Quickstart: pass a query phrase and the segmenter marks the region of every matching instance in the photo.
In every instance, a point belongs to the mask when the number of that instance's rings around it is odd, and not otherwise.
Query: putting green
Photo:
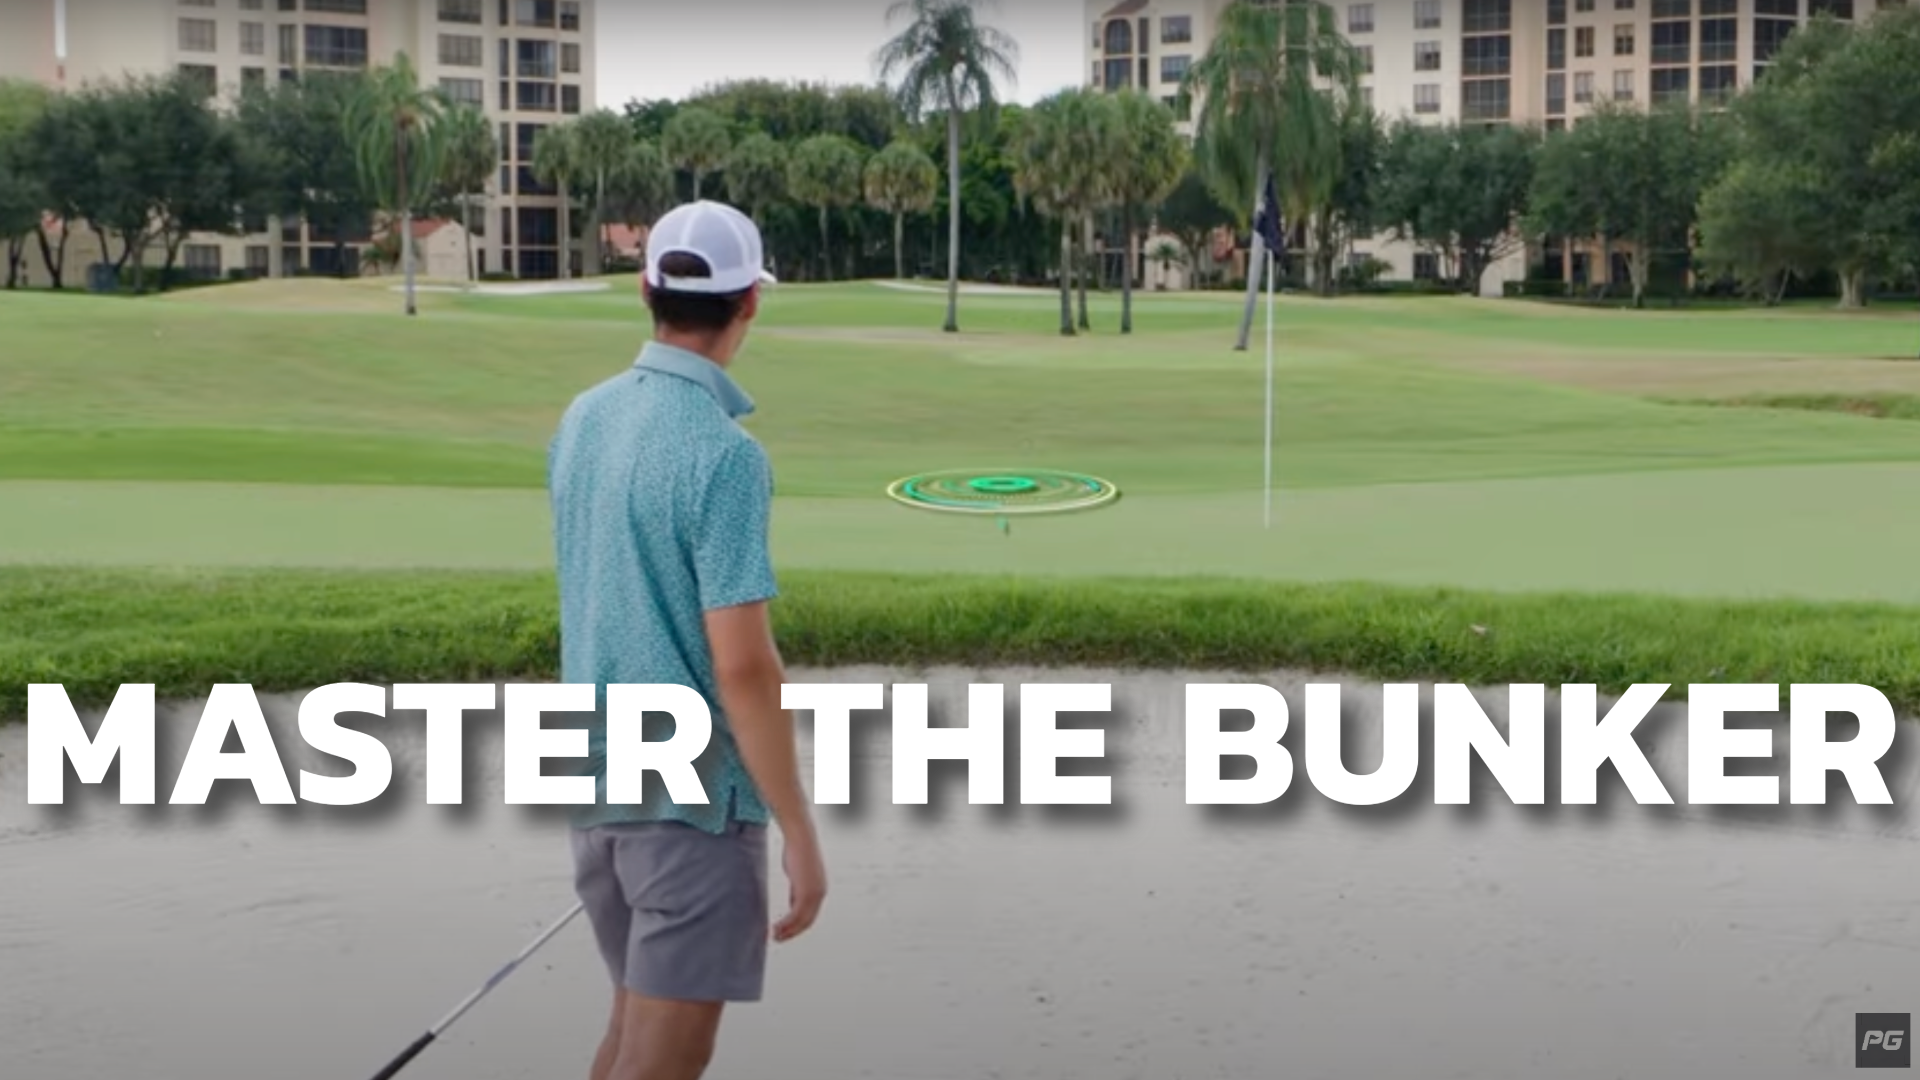
[[[1078,575],[1219,575],[1303,581],[1363,580],[1504,590],[1620,591],[1733,598],[1762,597],[1920,602],[1920,576],[1912,572],[1912,537],[1920,533],[1920,464],[1886,463],[1703,470],[1276,491],[1274,528],[1263,530],[1260,492],[1128,496],[1097,514],[1021,519],[1003,534],[991,519],[919,513],[881,498],[781,497],[775,511],[774,548],[779,566],[797,568]],[[112,565],[541,568],[550,565],[547,507],[539,490],[511,490],[188,483],[0,481],[0,562]]]

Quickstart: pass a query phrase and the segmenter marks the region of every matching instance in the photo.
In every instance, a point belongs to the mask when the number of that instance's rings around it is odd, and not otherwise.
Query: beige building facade
[[[1362,93],[1385,121],[1539,124],[1549,130],[1564,129],[1604,101],[1681,102],[1714,107],[1752,84],[1796,25],[1819,14],[1857,20],[1896,0],[1331,0],[1337,20],[1366,65]],[[1185,69],[1204,54],[1227,0],[1088,0],[1087,75],[1092,87],[1143,87],[1176,108],[1186,134],[1192,135],[1191,105],[1183,112],[1176,95]],[[1384,236],[1355,240],[1347,259],[1379,258],[1391,267],[1387,277],[1403,280],[1445,273],[1436,254]],[[1506,281],[1523,279],[1533,255],[1516,244],[1482,277],[1481,292],[1498,295]],[[1587,266],[1588,252],[1556,252],[1576,280],[1605,280],[1609,267]]]
[[[29,78],[59,89],[74,89],[105,80],[178,71],[202,79],[223,102],[231,102],[244,86],[297,79],[304,70],[363,70],[407,53],[424,84],[482,109],[498,131],[502,165],[488,192],[484,216],[476,209],[476,260],[481,271],[527,278],[556,278],[562,257],[557,198],[531,175],[532,144],[539,131],[595,109],[594,0],[0,0],[0,77]],[[333,273],[341,270],[336,238],[297,222],[257,223],[247,236],[195,236],[181,254],[189,270],[203,275]],[[345,237],[351,273],[370,236],[363,230]],[[581,253],[570,249],[566,256],[577,269]]]

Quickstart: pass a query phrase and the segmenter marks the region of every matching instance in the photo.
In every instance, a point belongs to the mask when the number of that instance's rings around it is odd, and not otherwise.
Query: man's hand
[[[817,918],[827,892],[826,870],[817,838],[808,830],[796,836],[786,838],[783,857],[783,866],[789,882],[789,911],[773,928],[773,939],[778,942],[791,940],[808,930]]]

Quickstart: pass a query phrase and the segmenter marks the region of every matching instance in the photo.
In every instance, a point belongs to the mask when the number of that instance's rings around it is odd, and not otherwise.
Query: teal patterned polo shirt
[[[566,411],[550,447],[548,471],[560,596],[561,682],[598,684],[600,709],[588,723],[590,753],[584,770],[597,778],[597,805],[574,808],[574,826],[675,820],[717,834],[733,822],[766,823],[769,814],[742,762],[722,709],[702,617],[706,611],[774,598],[777,592],[767,544],[773,479],[763,447],[736,422],[755,407],[721,367],[702,356],[655,342],[647,344],[631,369],[581,394]],[[655,772],[645,776],[646,803],[607,805],[605,753],[605,687],[617,683],[670,683],[692,687],[704,696],[713,714],[713,736],[696,765],[709,804],[675,805]],[[672,719],[648,715],[645,738],[662,740],[672,734]]]

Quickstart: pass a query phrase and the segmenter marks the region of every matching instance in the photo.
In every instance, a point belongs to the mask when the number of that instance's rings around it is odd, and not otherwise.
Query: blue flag
[[[1268,250],[1277,256],[1284,251],[1285,246],[1280,213],[1273,177],[1270,173],[1266,179],[1261,206],[1254,223],[1255,232],[1261,237]]]

